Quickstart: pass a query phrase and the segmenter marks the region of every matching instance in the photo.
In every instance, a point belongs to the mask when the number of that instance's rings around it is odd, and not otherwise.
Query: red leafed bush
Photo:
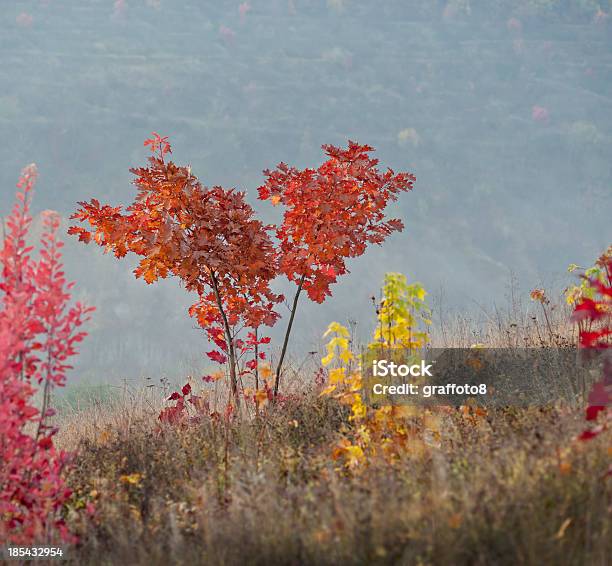
[[[610,355],[612,328],[612,256],[609,250],[598,259],[597,264],[602,270],[605,275],[601,278],[592,278],[588,280],[591,288],[595,291],[594,298],[585,297],[577,303],[573,316],[574,321],[586,321],[590,323],[581,330],[579,338],[581,348],[605,349],[602,381],[595,383],[589,395],[585,419],[596,424],[584,431],[578,438],[584,441],[593,439],[609,426],[612,416],[610,409],[610,404],[612,400],[612,362]]]
[[[192,404],[195,409],[200,409],[205,407],[208,411],[208,404],[201,397],[195,396],[192,392],[191,385],[188,383],[182,387],[180,392],[174,392],[169,396],[168,401],[175,401],[175,405],[165,408],[160,412],[159,417],[160,422],[168,424],[178,424],[187,422],[189,418],[197,420],[199,415],[195,417],[190,417],[185,402],[186,400]]]
[[[76,354],[76,346],[86,334],[78,330],[93,309],[79,304],[69,306],[71,283],[65,282],[60,249],[63,245],[56,238],[60,218],[53,212],[45,213],[38,260],[31,257],[32,248],[25,245],[31,223],[30,203],[36,178],[36,167],[31,165],[23,170],[18,186],[17,201],[4,226],[4,239],[0,254],[0,540],[15,544],[26,544],[75,540],[62,520],[62,507],[71,495],[62,478],[62,473],[69,460],[69,455],[55,448],[53,438],[56,431],[45,423],[53,413],[49,403],[52,386],[64,386],[69,358]],[[42,408],[37,408],[32,400],[38,386],[42,386]]]
[[[232,403],[227,403],[226,407],[222,415],[216,411],[211,411],[209,403],[205,397],[196,395],[193,391],[190,384],[186,383],[180,390],[172,393],[166,400],[175,404],[162,409],[158,416],[159,421],[163,425],[171,425],[181,427],[200,423],[205,419],[212,421],[218,421],[223,419],[227,422],[231,421],[234,415],[234,407]],[[159,432],[163,431],[160,427]]]

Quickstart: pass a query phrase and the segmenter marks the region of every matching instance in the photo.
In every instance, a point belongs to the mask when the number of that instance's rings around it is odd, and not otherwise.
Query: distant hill
[[[366,334],[371,315],[369,299],[386,271],[402,271],[434,290],[444,286],[449,304],[464,308],[502,298],[512,270],[523,286],[559,281],[568,262],[589,263],[612,241],[612,26],[609,7],[596,2],[520,0],[430,2],[426,1],[255,1],[240,9],[240,2],[101,1],[29,0],[4,9],[0,17],[0,137],[4,142],[0,175],[2,212],[8,208],[20,167],[35,160],[41,170],[35,208],[53,208],[69,216],[77,201],[92,197],[126,203],[133,196],[128,168],[144,161],[142,142],[153,129],[171,136],[177,162],[189,163],[204,183],[245,188],[254,204],[262,170],[283,161],[302,167],[320,164],[322,143],[344,144],[348,138],[376,146],[382,166],[414,172],[418,178],[414,193],[404,196],[394,212],[406,222],[407,230],[354,263],[353,273],[342,281],[325,309],[311,304],[299,316],[296,345],[312,344],[330,319],[356,318]],[[203,340],[183,311],[189,300],[171,283],[154,288],[132,280],[129,263],[101,256],[100,250],[69,244],[67,268],[84,295],[100,308],[81,365],[94,377],[198,365]],[[257,205],[266,219],[273,221],[275,210]]]

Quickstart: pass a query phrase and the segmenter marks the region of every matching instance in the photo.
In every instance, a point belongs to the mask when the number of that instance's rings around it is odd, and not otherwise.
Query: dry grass
[[[78,453],[69,480],[75,492],[73,509],[94,503],[97,511],[93,518],[69,510],[69,521],[80,532],[81,544],[71,551],[74,564],[270,564],[543,565],[604,565],[612,554],[610,477],[605,478],[610,459],[610,430],[587,444],[574,439],[584,427],[582,410],[560,407],[491,410],[486,416],[474,417],[457,410],[436,410],[441,437],[435,442],[418,417],[411,422],[414,441],[394,463],[374,456],[366,467],[349,472],[332,458],[332,450],[347,425],[347,411],[332,399],[319,397],[306,378],[282,406],[269,406],[264,417],[210,420],[187,427],[160,427],[156,418],[167,391],[156,388],[125,389],[113,402],[91,402],[86,410],[63,412],[58,443]],[[565,324],[560,306],[544,327],[542,317],[521,311],[498,313],[475,331],[472,319],[442,320],[439,346],[467,346],[479,341],[491,346],[556,346],[572,344],[572,328]],[[221,388],[210,393],[214,404],[221,409],[228,393]]]
[[[481,343],[491,348],[505,348],[568,347],[576,344],[578,336],[577,327],[569,321],[572,309],[561,297],[556,297],[547,305],[523,299],[516,290],[512,289],[506,305],[502,307],[489,308],[479,307],[475,314],[466,314],[450,311],[444,308],[442,300],[438,298],[433,309],[432,341],[435,347],[466,348],[476,343]]]
[[[612,551],[609,515],[611,500],[610,483],[603,479],[609,462],[609,434],[585,445],[572,441],[582,424],[580,414],[559,408],[497,411],[474,421],[459,411],[444,414],[440,446],[417,444],[396,464],[375,460],[362,472],[347,474],[329,456],[345,416],[334,402],[306,395],[270,412],[266,419],[228,423],[211,421],[191,428],[158,430],[152,416],[141,406],[114,413],[114,422],[101,429],[81,418],[84,439],[70,481],[76,492],[75,506],[94,500],[97,510],[96,519],[77,522],[83,544],[72,552],[76,562],[84,564],[453,564],[605,564]]]

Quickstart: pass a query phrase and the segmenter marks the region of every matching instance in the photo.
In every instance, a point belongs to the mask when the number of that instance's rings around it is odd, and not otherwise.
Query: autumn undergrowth
[[[69,478],[76,507],[95,504],[95,518],[76,513],[81,542],[72,555],[76,563],[117,564],[207,563],[212,564],[492,564],[604,564],[611,551],[609,515],[610,487],[604,478],[609,460],[609,430],[588,444],[574,441],[583,426],[582,412],[560,407],[492,411],[483,419],[455,408],[440,415],[442,432],[439,443],[416,442],[393,464],[382,458],[372,460],[365,473],[349,473],[328,456],[346,417],[346,410],[332,400],[312,392],[300,395],[253,421],[211,420],[192,427],[159,427],[154,414],[141,405],[114,412],[115,420],[78,438],[67,431],[57,442],[79,443],[78,461]]]
[[[148,387],[89,410],[63,415],[57,445],[78,455],[67,479],[73,492],[72,509],[95,507],[95,514],[70,513],[72,530],[79,535],[79,544],[71,550],[71,561],[81,564],[471,564],[566,564],[603,565],[612,553],[609,410],[600,405],[600,393],[589,398],[586,420],[584,408],[560,404],[543,407],[479,409],[468,406],[396,411],[364,406],[355,388],[346,329],[334,322],[327,331],[327,354],[322,361],[329,379],[300,374],[276,402],[262,402],[250,416],[222,410],[232,392],[227,386],[209,396],[208,418],[167,421],[159,416],[165,397]],[[429,325],[421,287],[389,273],[376,314],[380,323],[374,339],[390,348],[393,343],[428,339],[418,332],[414,311],[422,312],[424,325]],[[493,345],[503,343],[509,332],[529,333],[518,338],[541,348],[572,344],[571,325],[558,325],[549,311],[547,317],[522,317],[529,325],[490,327],[487,335]],[[581,347],[592,347],[592,341],[607,340],[607,330],[598,322],[602,309],[583,300],[585,314],[571,320],[582,322]],[[609,296],[610,286],[592,281],[601,297]],[[547,342],[530,341],[543,334],[542,323],[550,333]],[[542,294],[532,293],[533,301],[542,301]],[[186,398],[194,392],[176,393]]]

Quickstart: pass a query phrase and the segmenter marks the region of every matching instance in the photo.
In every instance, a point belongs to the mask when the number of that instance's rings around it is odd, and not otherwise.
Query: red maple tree
[[[328,159],[316,169],[309,168],[302,170],[280,163],[274,171],[265,170],[266,182],[258,189],[260,198],[284,207],[283,221],[276,231],[279,244],[280,271],[297,285],[285,338],[276,371],[274,391],[277,395],[285,354],[300,294],[303,289],[311,300],[320,303],[331,294],[330,287],[339,276],[347,273],[346,259],[362,256],[369,244],[381,244],[391,233],[404,229],[400,219],[385,219],[385,209],[389,203],[397,200],[399,193],[412,189],[416,178],[410,173],[395,173],[390,168],[382,174],[377,168],[378,160],[369,157],[372,147],[349,141],[347,150],[327,144],[322,147]]]
[[[235,339],[242,327],[257,329],[261,325],[273,325],[279,316],[272,308],[283,299],[270,290],[269,283],[277,275],[277,257],[269,232],[271,228],[254,218],[254,210],[245,200],[243,192],[218,186],[204,187],[192,173],[190,167],[178,166],[165,158],[172,150],[166,138],[155,133],[145,144],[153,151],[147,167],[131,169],[138,192],[134,201],[124,212],[121,207],[102,206],[96,199],[79,203],[81,208],[71,217],[90,227],[74,226],[68,230],[85,243],[93,241],[120,258],[131,252],[142,257],[134,274],[149,283],[171,275],[178,277],[188,291],[196,292],[199,300],[188,310],[222,352],[211,352],[208,356],[223,364],[227,359],[232,390],[239,404]]]
[[[381,244],[390,233],[403,229],[401,220],[385,218],[384,211],[389,202],[396,200],[399,193],[412,188],[415,177],[408,173],[378,172],[376,159],[369,157],[372,147],[350,142],[346,150],[329,145],[322,146],[328,158],[318,169],[298,170],[281,163],[275,171],[263,171],[268,180],[258,189],[260,198],[285,207],[281,226],[264,225],[256,219],[242,192],[217,186],[210,188],[202,186],[189,167],[180,167],[165,158],[172,151],[167,138],[154,133],[145,143],[152,151],[148,166],[132,170],[138,191],[135,201],[126,209],[100,204],[96,199],[79,203],[81,208],[71,217],[90,226],[72,226],[69,231],[85,243],[93,241],[120,258],[131,252],[142,257],[134,274],[149,283],[171,275],[180,278],[187,290],[197,292],[198,300],[189,310],[219,349],[208,353],[209,358],[219,363],[228,362],[231,385],[238,404],[238,351],[242,350],[237,336],[242,328],[250,328],[255,336],[260,325],[273,325],[279,317],[273,308],[284,298],[270,291],[270,283],[280,272],[296,283],[297,287],[276,373],[274,393],[278,393],[280,376],[300,293],[304,289],[312,300],[320,303],[331,294],[330,285],[347,272],[346,259],[362,255],[370,243]],[[257,360],[263,357],[256,348],[260,341],[255,347],[255,358],[250,363],[257,382]],[[273,229],[277,238],[277,247],[269,236]]]

